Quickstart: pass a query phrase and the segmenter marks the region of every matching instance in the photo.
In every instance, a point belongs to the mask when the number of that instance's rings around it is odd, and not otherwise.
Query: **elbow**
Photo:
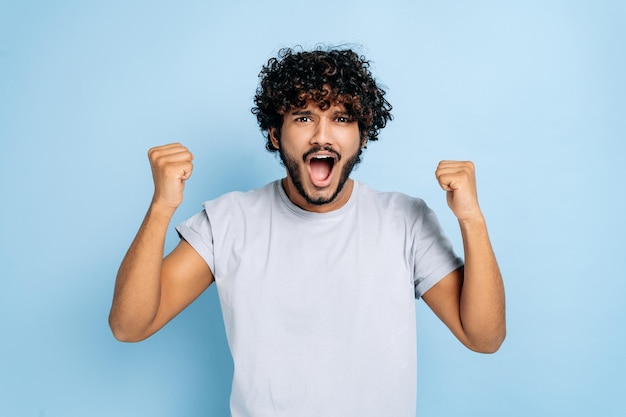
[[[147,338],[146,337],[135,332],[130,331],[126,328],[117,320],[116,320],[111,316],[109,316],[108,324],[111,331],[115,339],[120,342],[128,343],[132,343],[139,342]]]
[[[475,352],[483,354],[493,354],[497,352],[500,348],[502,344],[503,343],[493,343],[495,344],[483,345],[475,348],[471,347],[469,348]]]
[[[499,350],[503,343],[506,337],[506,330],[503,330],[499,332],[491,337],[483,340],[472,343],[467,343],[466,346],[471,350],[478,353],[487,354],[494,354]]]
[[[144,340],[139,338],[133,337],[122,332],[112,330],[112,333],[115,339],[120,342],[125,343],[135,343]]]

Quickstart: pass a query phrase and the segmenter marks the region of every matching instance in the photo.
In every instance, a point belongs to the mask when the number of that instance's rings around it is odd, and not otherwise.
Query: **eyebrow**
[[[314,113],[310,110],[300,109],[299,110],[295,110],[289,113],[289,115],[296,116],[309,116],[313,114]],[[344,110],[342,111],[336,111],[331,114],[336,117],[337,116],[350,117],[350,113]]]
[[[297,110],[290,112],[290,115],[300,116],[304,115],[307,116],[313,114],[312,111],[308,110],[300,109],[301,110]]]

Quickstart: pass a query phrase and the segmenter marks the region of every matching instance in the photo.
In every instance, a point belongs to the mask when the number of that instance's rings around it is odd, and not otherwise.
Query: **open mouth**
[[[329,155],[325,154],[323,155],[313,155],[308,158],[308,164],[310,177],[314,185],[318,187],[323,187],[329,185],[336,159],[334,155]]]

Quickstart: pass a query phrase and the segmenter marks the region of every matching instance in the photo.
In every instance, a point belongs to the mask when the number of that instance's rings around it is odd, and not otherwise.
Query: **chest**
[[[302,312],[317,311],[321,314],[345,308],[355,311],[365,310],[370,306],[393,308],[401,302],[412,304],[414,297],[411,251],[411,239],[401,219],[387,218],[368,218],[355,212],[340,219],[312,221],[289,217],[242,222],[238,221],[221,231],[215,239],[215,275],[222,303],[231,306],[245,304],[251,306],[262,303],[265,310],[271,302],[279,311]]]

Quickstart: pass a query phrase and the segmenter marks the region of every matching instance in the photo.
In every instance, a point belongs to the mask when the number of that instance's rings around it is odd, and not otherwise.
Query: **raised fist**
[[[441,188],[447,192],[447,199],[448,205],[458,220],[468,220],[483,217],[478,203],[474,163],[467,161],[441,161],[438,166],[436,172],[436,177]]]
[[[193,168],[192,160],[193,156],[187,148],[178,143],[174,143],[152,148],[148,151],[148,155],[151,167],[154,184],[154,189],[153,204],[161,205],[168,208],[175,209],[182,203],[184,187],[185,181],[191,176]]]

